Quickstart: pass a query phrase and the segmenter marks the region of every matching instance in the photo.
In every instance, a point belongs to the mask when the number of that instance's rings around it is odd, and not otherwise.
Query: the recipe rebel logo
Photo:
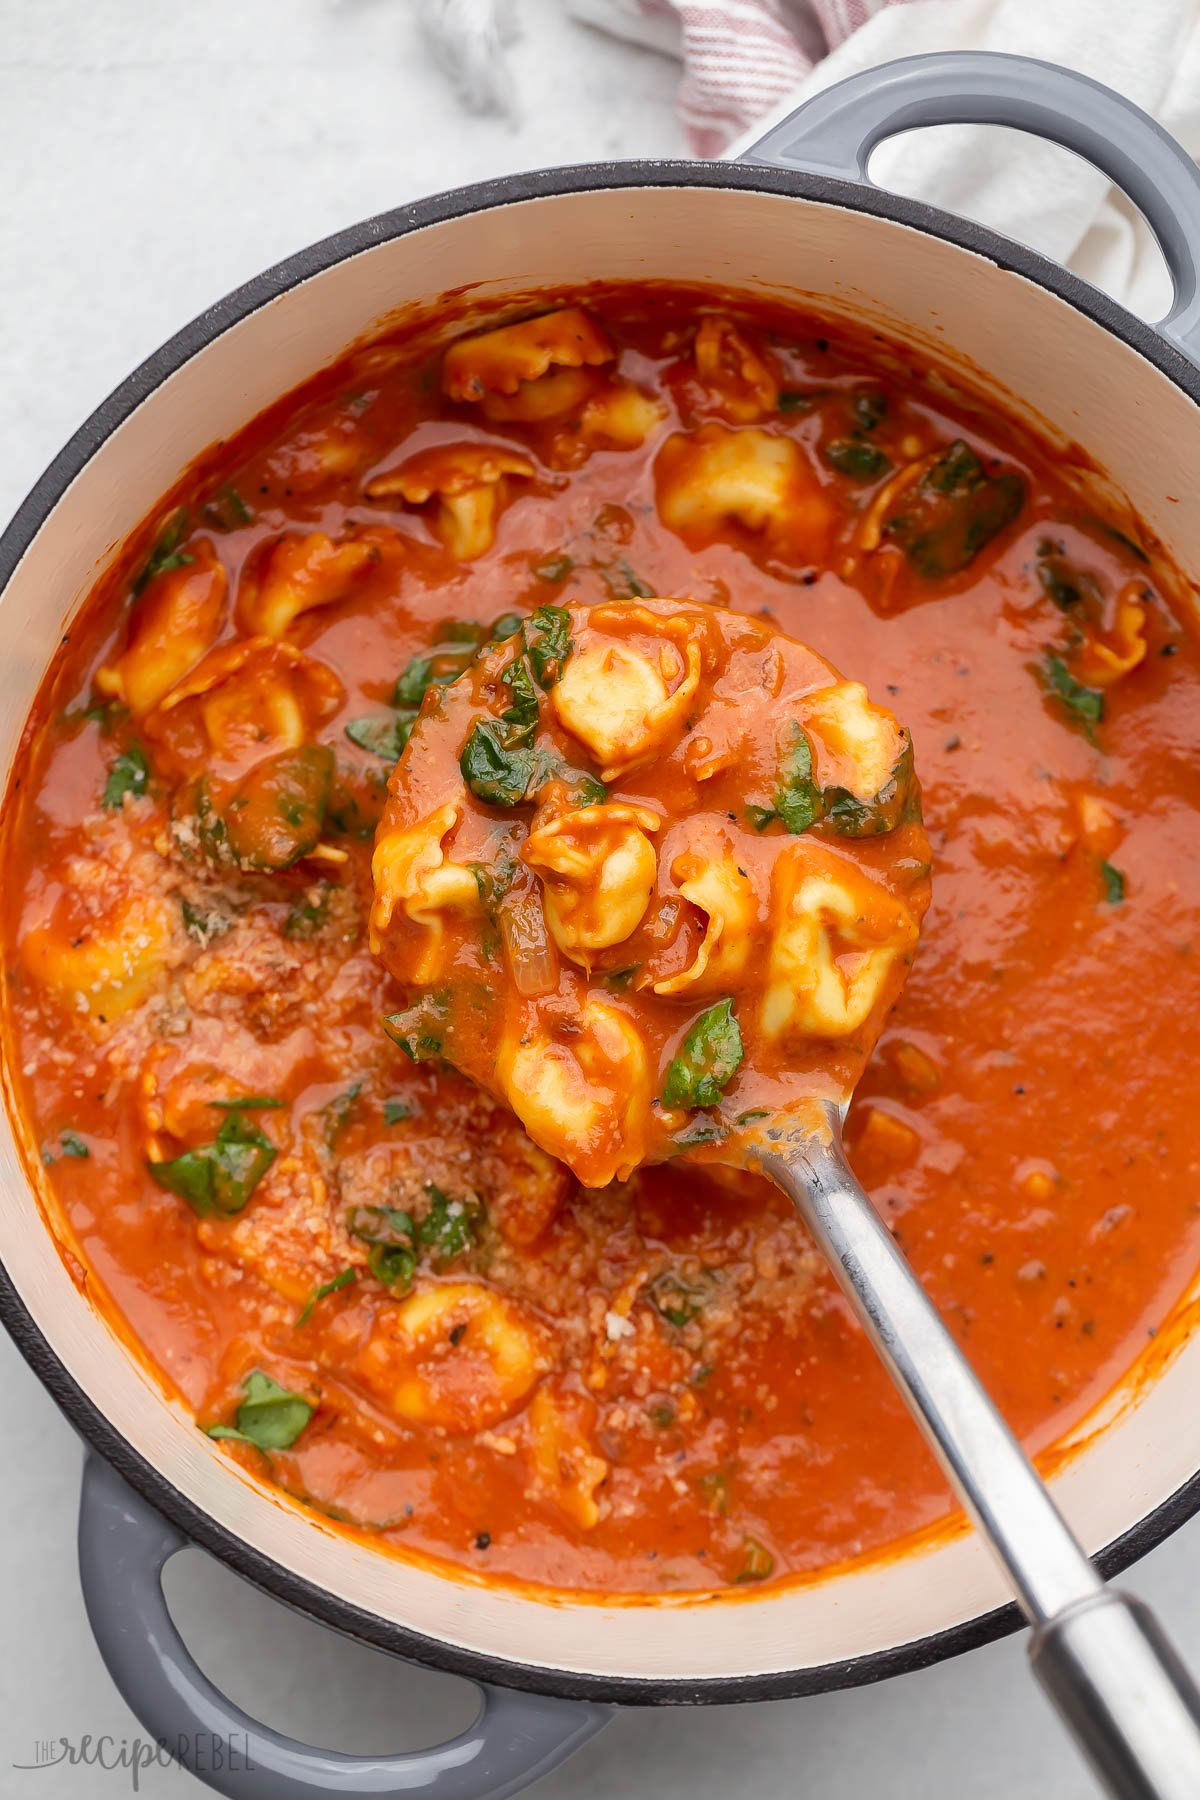
[[[209,1775],[254,1771],[245,1733],[220,1734],[199,1732],[151,1741],[138,1737],[118,1737],[111,1734],[84,1734],[75,1739],[63,1736],[37,1740],[31,1761],[13,1761],[11,1768],[29,1773],[64,1766],[126,1774],[132,1793],[140,1793],[143,1774],[151,1768],[187,1770],[202,1779]]]

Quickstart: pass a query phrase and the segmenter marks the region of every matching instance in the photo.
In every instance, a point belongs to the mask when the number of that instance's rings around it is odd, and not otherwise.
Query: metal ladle
[[[1105,1586],[846,1162],[840,1133],[846,1105],[824,1104],[821,1129],[802,1131],[764,1121],[752,1164],[788,1196],[829,1265],[965,1508],[1005,1571],[1032,1631],[1028,1653],[1034,1672],[1108,1791],[1119,1800],[1200,1800],[1200,1693],[1145,1603]]]

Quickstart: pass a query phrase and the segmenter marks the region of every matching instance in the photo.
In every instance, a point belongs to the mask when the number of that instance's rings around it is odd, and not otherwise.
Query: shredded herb
[[[319,1302],[325,1298],[350,1286],[357,1280],[357,1271],[353,1266],[348,1266],[332,1279],[316,1288],[295,1321],[296,1329],[307,1324]]]
[[[893,465],[890,458],[876,446],[857,438],[834,439],[823,447],[822,454],[832,467],[852,480],[864,483],[877,480],[890,471]]]
[[[414,719],[400,712],[369,715],[350,720],[345,727],[345,736],[359,747],[393,764],[399,757],[408,741]]]
[[[887,395],[877,390],[862,390],[854,395],[851,402],[851,412],[859,428],[864,431],[871,431],[882,421],[888,410]]]
[[[102,806],[110,811],[120,808],[127,794],[137,798],[145,794],[149,783],[150,771],[146,756],[140,745],[134,743],[117,755],[110,767],[102,797]]]
[[[284,923],[284,934],[289,938],[307,938],[315,935],[322,930],[328,920],[334,884],[322,881],[317,887],[308,889],[291,905]]]
[[[405,1294],[411,1286],[418,1259],[416,1229],[410,1214],[395,1207],[354,1207],[347,1215],[347,1228],[351,1235],[368,1245],[368,1269],[387,1288]]]
[[[261,1370],[254,1370],[243,1384],[244,1399],[237,1409],[235,1426],[215,1425],[203,1428],[211,1438],[232,1439],[251,1443],[264,1452],[290,1449],[308,1424],[315,1409],[312,1403],[300,1395],[284,1388]]]
[[[452,1199],[434,1184],[429,1184],[430,1209],[417,1227],[420,1243],[433,1249],[435,1267],[439,1269],[474,1247],[484,1218],[483,1205],[474,1195],[467,1199]]]
[[[156,1184],[186,1200],[199,1216],[236,1214],[242,1210],[276,1158],[277,1150],[268,1138],[242,1115],[256,1107],[276,1107],[279,1101],[252,1098],[229,1102],[210,1103],[228,1111],[214,1141],[187,1151],[173,1160],[148,1163],[148,1171]]]
[[[352,1084],[350,1088],[333,1098],[321,1108],[321,1116],[324,1121],[324,1137],[328,1148],[334,1149],[347,1125],[364,1084],[359,1080]]]
[[[792,389],[784,389],[779,391],[777,403],[780,412],[809,411],[815,405],[819,395]]]
[[[436,1060],[442,1053],[442,1039],[436,1023],[437,1013],[426,997],[403,1011],[384,1016],[382,1022],[385,1033],[413,1063]]]
[[[716,1279],[708,1270],[693,1278],[671,1271],[663,1271],[650,1285],[648,1292],[651,1303],[663,1319],[676,1329],[681,1329],[698,1318],[716,1291]]]
[[[150,581],[169,570],[191,564],[195,559],[178,548],[186,531],[188,520],[187,508],[180,507],[172,516],[161,532],[147,560],[131,586],[134,597],[139,596]]]
[[[570,635],[570,614],[563,608],[545,605],[536,609],[524,630],[529,658],[535,678],[543,690],[553,686],[560,677],[573,647]]]
[[[694,1020],[683,1038],[679,1053],[668,1066],[662,1097],[664,1105],[671,1108],[685,1107],[693,1110],[717,1106],[723,1091],[739,1066],[743,1055],[741,1033],[733,1011],[733,1001],[725,998]]]
[[[1103,720],[1105,711],[1105,698],[1102,691],[1084,686],[1071,673],[1061,657],[1053,653],[1047,653],[1044,663],[1044,678],[1051,692],[1062,704],[1067,713],[1080,723],[1090,742],[1096,743],[1095,726]]]
[[[531,572],[535,578],[547,583],[559,583],[566,579],[574,567],[573,559],[564,553],[556,556],[548,557],[532,565]]]
[[[1100,870],[1103,883],[1105,900],[1109,905],[1119,905],[1125,900],[1127,889],[1126,877],[1124,873],[1106,860],[1100,862]]]
[[[1026,499],[1025,481],[1012,470],[989,475],[975,450],[960,438],[949,445],[940,458],[902,498],[902,511],[891,515],[884,527],[886,534],[903,548],[910,563],[925,579],[936,579],[957,573],[966,567],[984,546],[1017,517]]]
[[[64,1156],[78,1159],[86,1159],[91,1155],[88,1145],[79,1134],[71,1130],[64,1130],[59,1133],[62,1151]]]
[[[774,1571],[774,1557],[757,1539],[747,1538],[744,1543],[742,1565],[734,1579],[739,1584],[760,1581],[768,1578]]]
[[[410,1103],[402,1099],[386,1099],[384,1103],[384,1120],[386,1125],[391,1126],[408,1119],[413,1116],[414,1109]]]
[[[798,724],[793,723],[788,742],[780,762],[778,785],[774,798],[776,812],[790,833],[800,834],[808,830],[820,814],[821,796],[814,777],[811,744]]]

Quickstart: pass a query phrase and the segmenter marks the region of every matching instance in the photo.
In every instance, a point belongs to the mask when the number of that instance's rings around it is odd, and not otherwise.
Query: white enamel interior
[[[380,243],[305,281],[224,332],[163,383],[99,449],[39,529],[0,603],[0,748],[7,768],[28,708],[62,631],[107,555],[200,449],[232,432],[397,307],[481,280],[484,300],[538,286],[645,277],[710,282],[803,296],[806,303],[871,321],[893,336],[963,355],[1062,434],[1092,452],[1189,573],[1200,569],[1200,510],[1176,502],[1200,489],[1200,421],[1191,402],[1138,354],[1047,292],[971,253],[890,222],[811,201],[723,189],[684,187],[593,191],[512,203]],[[889,1650],[977,1617],[1008,1597],[986,1554],[970,1536],[788,1591],[723,1601],[599,1605],[492,1591],[373,1552],[255,1486],[158,1390],[73,1286],[30,1194],[7,1125],[0,1126],[0,1257],[43,1334],[76,1382],[148,1463],[230,1531],[303,1578],[393,1622],[490,1657],[591,1674],[703,1680],[799,1669]],[[1114,1540],[1160,1504],[1200,1468],[1200,1341],[1195,1341],[1071,1462],[1054,1486],[1061,1504],[1090,1551]]]

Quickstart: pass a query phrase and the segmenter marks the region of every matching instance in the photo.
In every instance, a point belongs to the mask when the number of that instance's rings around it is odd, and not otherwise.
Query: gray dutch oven
[[[1200,572],[1200,510],[1178,502],[1200,490],[1199,174],[1181,149],[1141,112],[1090,79],[1015,57],[953,55],[900,61],[827,91],[773,130],[738,164],[626,161],[483,182],[367,221],[281,264],[215,306],[149,359],[82,427],[35,487],[0,543],[0,728],[7,767],[45,666],[105,559],[199,450],[234,431],[400,305],[436,307],[439,295],[471,284],[482,302],[595,280],[671,279],[795,297],[820,312],[852,318],[937,359],[965,385],[1023,411],[1044,433],[1087,451],[1188,572]],[[244,1733],[245,1764],[203,1778],[236,1800],[434,1791],[445,1800],[510,1795],[558,1763],[604,1725],[614,1705],[724,1702],[813,1693],[913,1669],[995,1637],[1019,1623],[990,1559],[968,1534],[795,1587],[717,1601],[685,1597],[616,1603],[496,1589],[375,1552],[257,1486],[153,1382],[69,1280],[6,1126],[0,1129],[0,1311],[19,1348],[89,1445],[78,1543],[90,1623],[114,1680],[151,1735],[173,1744]],[[170,1620],[160,1585],[165,1561],[191,1540],[282,1601],[374,1646],[477,1681],[483,1705],[474,1726],[450,1742],[414,1755],[360,1758],[309,1748],[255,1723],[201,1675]],[[876,144],[902,129],[953,122],[988,122],[1036,132],[1083,155],[1123,188],[1156,232],[1175,284],[1171,313],[1153,329],[1046,259],[982,228],[872,187],[865,166]],[[1105,1574],[1122,1569],[1200,1507],[1200,1336],[1112,1398],[1054,1479],[1054,1495]]]

